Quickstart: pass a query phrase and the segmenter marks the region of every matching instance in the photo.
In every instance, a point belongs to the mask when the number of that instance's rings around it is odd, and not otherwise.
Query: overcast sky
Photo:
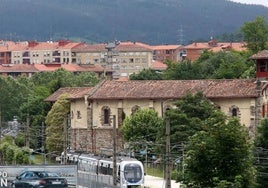
[[[231,1],[243,3],[252,4],[260,4],[268,7],[268,0],[231,0]]]

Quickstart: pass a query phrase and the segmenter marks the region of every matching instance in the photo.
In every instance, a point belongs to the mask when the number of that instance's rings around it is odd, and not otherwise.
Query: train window
[[[125,164],[124,170],[124,174],[126,181],[133,183],[135,183],[141,180],[142,178],[142,171],[141,167],[137,164],[127,164],[126,166]]]

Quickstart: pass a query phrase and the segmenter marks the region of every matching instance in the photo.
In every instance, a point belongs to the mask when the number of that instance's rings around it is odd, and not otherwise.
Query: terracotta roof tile
[[[251,59],[268,59],[268,50],[263,50],[259,52],[258,53],[251,56]]]
[[[204,93],[208,98],[230,98],[241,97],[239,98],[248,97],[257,97],[255,80],[247,79],[237,79],[233,80],[164,80],[158,81],[154,80],[146,81],[127,81],[123,82],[115,81],[107,81],[102,84],[90,98],[93,99],[157,99],[180,98],[189,92],[194,93],[200,91]]]
[[[155,45],[157,46],[152,46],[153,50],[167,50],[174,49],[175,50],[179,48],[180,47],[182,47],[182,45]]]
[[[0,73],[12,73],[10,72],[16,73],[14,72],[23,73],[32,73],[39,72],[37,68],[32,64],[4,64],[0,65]]]
[[[151,46],[148,45],[143,43],[137,42],[120,42],[120,44],[114,49],[115,51],[124,52],[139,52],[148,51],[152,51],[152,50]],[[107,51],[105,48],[106,44],[102,43],[98,43],[100,44],[85,44],[79,45],[71,49],[75,52],[102,52]]]
[[[31,72],[33,73],[38,72],[55,71],[58,69],[62,68],[68,71],[73,72],[103,72],[104,70],[104,68],[102,66],[98,65],[87,65],[67,64],[54,64],[50,63],[52,64],[1,64],[0,67],[0,73],[17,72],[25,73],[26,72]],[[112,72],[112,70],[110,69],[106,69],[106,72]]]
[[[187,45],[184,47],[182,48],[187,49],[204,49],[209,49],[213,51],[214,52],[218,52],[224,50],[231,50],[242,51],[246,50],[246,46],[244,42],[217,42],[216,45],[210,45],[209,43],[205,42],[194,42],[194,43]]]
[[[64,88],[61,88],[59,89],[43,101],[52,102],[56,101],[62,94],[69,94],[69,99],[77,99],[84,98],[84,96],[88,94],[92,91],[93,87],[68,87]]]

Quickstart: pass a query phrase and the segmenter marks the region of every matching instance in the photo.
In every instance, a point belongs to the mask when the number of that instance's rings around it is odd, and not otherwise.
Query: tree
[[[132,149],[138,150],[145,149],[144,147],[148,144],[156,143],[157,139],[158,131],[162,129],[163,125],[163,119],[159,117],[158,118],[157,112],[151,109],[142,109],[138,110],[130,116],[126,117],[126,118],[123,123],[122,132],[124,140],[129,143]]]
[[[241,29],[243,33],[245,42],[247,43],[247,47],[252,53],[256,53],[260,51],[265,49],[267,47],[268,37],[268,25],[266,22],[264,17],[262,17],[258,16],[255,20],[250,22],[246,22],[241,28]]]
[[[260,188],[264,188],[268,187],[268,168],[267,164],[268,154],[268,118],[264,118],[266,119],[263,119],[260,126],[258,127],[257,128],[257,134],[255,138],[255,154],[256,160],[257,174],[257,178],[258,187]]]
[[[67,114],[69,114],[70,107],[70,103],[67,98],[69,96],[65,94],[62,94],[54,104],[51,109],[47,115],[45,122],[46,124],[46,136],[47,134],[46,143],[46,149],[50,152],[56,152],[59,154],[67,148],[64,148],[64,137],[65,135],[63,134],[64,130],[64,126],[66,126],[65,121],[67,117]]]
[[[196,132],[204,130],[209,126],[213,126],[215,122],[221,122],[225,120],[225,117],[222,112],[215,107],[201,92],[197,92],[199,93],[193,94],[189,93],[180,99],[174,102],[175,108],[170,109],[166,112],[166,116],[170,118],[171,136],[171,143],[182,143],[187,142],[189,137],[195,134]]]
[[[192,61],[185,60],[181,62],[177,62],[165,61],[168,67],[163,73],[163,79],[174,80],[180,79],[178,80],[202,79],[227,79],[244,78],[255,77],[255,65],[253,61],[248,61],[251,54],[247,52],[225,51],[221,51],[216,53],[205,50],[201,55],[195,62],[190,62]]]
[[[203,56],[200,57],[204,60],[197,60],[196,65],[197,66],[200,73],[200,78],[203,79],[232,79],[246,77],[254,77],[255,75],[255,69],[254,64],[252,61],[248,62],[248,57],[249,59],[250,54],[246,52],[227,51],[222,51],[220,52],[219,52],[207,55],[208,58],[206,59],[205,60]],[[251,67],[254,67],[254,70],[250,72],[246,73]]]
[[[253,160],[251,150],[251,146],[248,131],[240,124],[238,119],[234,118],[227,121],[227,123],[222,122],[216,123],[212,126],[207,126],[207,130],[198,132],[191,137],[186,147],[187,152],[185,159],[185,164],[187,169],[185,173],[187,184],[191,184],[195,187],[221,187],[246,188],[253,187],[254,183],[254,171]]]
[[[179,62],[172,62],[168,60],[167,59],[166,63],[168,67],[167,68],[163,73],[163,78],[169,80],[185,80],[196,79],[200,78],[200,76],[198,68],[195,64],[190,61],[186,60],[183,61],[178,63]]]
[[[154,70],[150,69],[144,69],[138,73],[131,74],[130,76],[130,80],[162,80],[161,72],[158,72]]]

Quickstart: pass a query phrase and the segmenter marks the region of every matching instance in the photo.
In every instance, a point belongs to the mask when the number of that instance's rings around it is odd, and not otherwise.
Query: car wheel
[[[15,184],[13,182],[11,185],[11,188],[16,188]]]

